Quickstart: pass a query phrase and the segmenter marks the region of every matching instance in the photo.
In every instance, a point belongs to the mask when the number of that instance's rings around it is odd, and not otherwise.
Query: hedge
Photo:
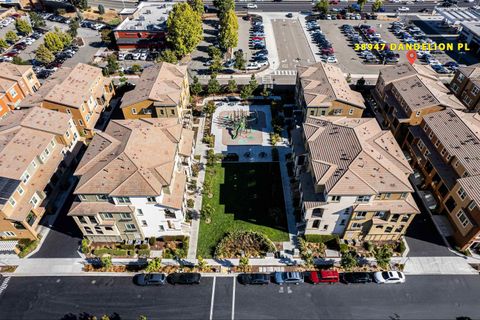
[[[305,239],[307,242],[318,243],[325,243],[338,238],[338,236],[336,235],[323,235],[311,234],[307,234],[306,236],[305,234]]]
[[[150,255],[150,249],[141,249],[139,250],[138,251],[138,256],[141,257],[149,257]]]

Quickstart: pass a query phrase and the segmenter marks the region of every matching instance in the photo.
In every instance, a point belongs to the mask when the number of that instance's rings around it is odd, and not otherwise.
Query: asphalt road
[[[318,285],[280,286],[272,284],[262,287],[234,284],[234,278],[203,278],[200,285],[190,286],[137,287],[133,285],[130,277],[30,277],[22,278],[12,277],[0,297],[0,319],[84,319],[80,315],[114,315],[113,319],[138,319],[139,315],[146,315],[148,319],[421,319],[454,319],[459,316],[480,317],[480,309],[477,304],[480,299],[480,278],[476,276],[409,276],[406,283],[401,285]]]

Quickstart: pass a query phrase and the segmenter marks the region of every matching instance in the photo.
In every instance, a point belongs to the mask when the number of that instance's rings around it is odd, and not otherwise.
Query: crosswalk
[[[10,282],[11,277],[6,277],[2,283],[1,282],[0,289],[0,296],[2,293],[8,286],[9,280]]]
[[[276,70],[271,74],[276,75],[288,75],[293,76],[297,74],[296,70]]]

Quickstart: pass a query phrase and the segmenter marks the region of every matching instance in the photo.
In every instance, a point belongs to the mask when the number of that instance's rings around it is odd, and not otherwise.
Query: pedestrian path
[[[0,285],[0,295],[2,294],[4,290],[8,287],[8,284],[11,278],[12,277],[6,277]]]
[[[461,275],[478,274],[478,272],[468,264],[466,259],[458,256],[452,257],[411,257],[406,259],[404,270],[405,274],[418,275],[426,275],[430,274],[441,275],[451,275],[449,274]]]
[[[271,74],[274,75],[289,75],[293,76],[297,74],[296,70],[276,70]]]

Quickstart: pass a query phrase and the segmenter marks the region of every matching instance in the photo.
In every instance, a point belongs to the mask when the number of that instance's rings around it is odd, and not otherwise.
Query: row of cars
[[[3,19],[0,19],[0,28],[3,28],[9,25],[15,21],[15,17],[11,16],[9,17],[7,17]]]
[[[59,15],[52,13],[40,12],[39,14],[43,19],[48,20],[54,22],[56,22],[68,24],[72,21],[71,20],[60,15]]]
[[[334,54],[334,51],[332,43],[328,41],[323,33],[320,28],[316,20],[307,20],[306,25],[307,31],[309,32],[313,42],[316,43],[320,51],[321,59],[323,62],[332,63],[336,63],[338,62]]]
[[[257,50],[252,57],[252,61],[247,64],[246,69],[249,70],[257,70],[264,66],[268,66],[269,62],[268,57],[268,51],[266,48],[265,37],[265,33],[263,21],[262,17],[257,15],[248,16],[251,22],[250,34],[249,39],[249,45],[252,50]]]
[[[61,67],[66,60],[73,57],[78,51],[79,47],[75,45],[70,46],[65,48],[61,51],[55,54],[55,60],[52,62],[46,65],[36,60],[32,60],[33,69],[39,79],[45,79],[52,75],[57,69]]]
[[[120,51],[117,53],[118,59],[119,61],[128,60],[136,60],[149,61],[153,61],[158,57],[159,53],[156,51],[149,50],[145,49],[138,49],[140,50],[128,51]]]
[[[19,55],[21,51],[25,50],[28,46],[32,45],[36,40],[40,39],[44,31],[40,30],[36,30],[31,34],[25,37],[23,37],[15,43],[13,45],[9,50],[2,54],[1,58],[0,56],[0,61],[5,62],[11,62],[15,56]]]
[[[322,270],[318,271],[296,272],[253,273],[243,273],[238,275],[237,279],[240,284],[247,285],[266,285],[273,283],[281,285],[286,284],[293,284],[297,285],[304,282],[314,284],[326,283],[331,284],[341,282],[347,284],[364,284],[368,283],[389,284],[397,284],[405,282],[405,276],[402,272],[396,271],[362,272],[348,272],[340,273],[335,270]],[[163,273],[142,273],[134,276],[133,282],[140,286],[150,286],[170,284],[199,284],[201,279],[201,273],[175,273],[167,275]]]

